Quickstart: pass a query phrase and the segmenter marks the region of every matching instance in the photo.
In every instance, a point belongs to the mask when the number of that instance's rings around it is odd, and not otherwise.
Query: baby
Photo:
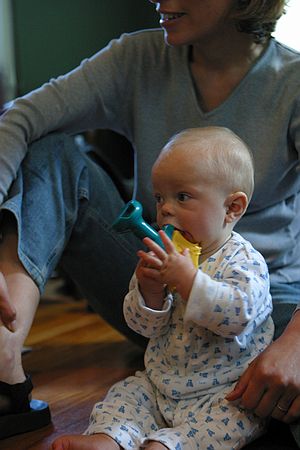
[[[240,449],[265,431],[265,422],[239,405],[227,402],[226,396],[249,364],[271,341],[273,336],[272,307],[267,266],[262,256],[241,236],[232,230],[245,211],[253,193],[254,175],[252,156],[246,145],[230,130],[218,127],[188,129],[174,136],[163,149],[153,167],[152,180],[157,206],[157,223],[161,230],[166,225],[172,225],[187,240],[202,247],[197,267],[193,262],[188,248],[180,252],[164,231],[159,231],[164,249],[147,237],[143,240],[150,252],[138,251],[139,261],[124,302],[124,312],[128,327],[150,339],[145,354],[145,370],[115,384],[102,402],[95,404],[88,429],[83,436],[63,436],[53,443],[52,450],[120,450],[145,449],[149,450]]]

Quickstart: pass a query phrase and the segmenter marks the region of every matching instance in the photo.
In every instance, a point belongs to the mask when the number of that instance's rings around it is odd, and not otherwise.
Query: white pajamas
[[[263,258],[253,247],[238,234],[233,232],[230,240],[215,254],[200,265],[189,299],[185,304],[177,293],[167,295],[162,312],[147,308],[139,291],[136,278],[132,279],[129,292],[124,300],[124,315],[129,326],[142,335],[150,338],[145,355],[145,371],[118,383],[111,388],[104,401],[95,405],[86,434],[91,434],[103,432],[115,439],[125,450],[142,448],[148,440],[160,441],[171,450],[193,450],[238,449],[264,432],[264,421],[228,402],[224,398],[251,361],[271,342],[273,335],[273,323],[270,315],[272,308],[267,267]]]

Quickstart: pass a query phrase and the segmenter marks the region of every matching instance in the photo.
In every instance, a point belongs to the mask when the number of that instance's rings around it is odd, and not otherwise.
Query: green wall
[[[153,4],[146,0],[12,0],[16,65],[18,88],[17,95],[21,95],[39,86],[50,78],[65,73],[78,65],[83,58],[90,56],[109,42],[111,38],[117,37],[123,32],[127,32],[149,27],[158,27],[158,18]]]

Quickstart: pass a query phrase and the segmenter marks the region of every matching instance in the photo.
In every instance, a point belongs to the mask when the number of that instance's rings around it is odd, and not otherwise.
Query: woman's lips
[[[160,24],[170,24],[176,21],[182,17],[183,15],[184,17],[184,13],[171,13],[164,12],[166,13],[161,12],[160,15]]]

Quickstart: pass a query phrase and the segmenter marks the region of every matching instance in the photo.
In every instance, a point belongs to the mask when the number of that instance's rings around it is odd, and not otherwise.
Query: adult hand
[[[15,331],[14,326],[15,325],[16,313],[15,309],[11,306],[9,300],[9,296],[6,282],[4,277],[2,273],[0,271],[0,319],[3,324],[7,329],[11,331]]]
[[[239,400],[241,405],[245,408],[253,411],[260,417],[264,418],[270,416],[286,423],[290,423],[300,418],[300,313],[296,312],[292,318],[284,333],[253,361],[241,377],[234,390],[227,395],[226,399],[230,401],[235,401]]]

